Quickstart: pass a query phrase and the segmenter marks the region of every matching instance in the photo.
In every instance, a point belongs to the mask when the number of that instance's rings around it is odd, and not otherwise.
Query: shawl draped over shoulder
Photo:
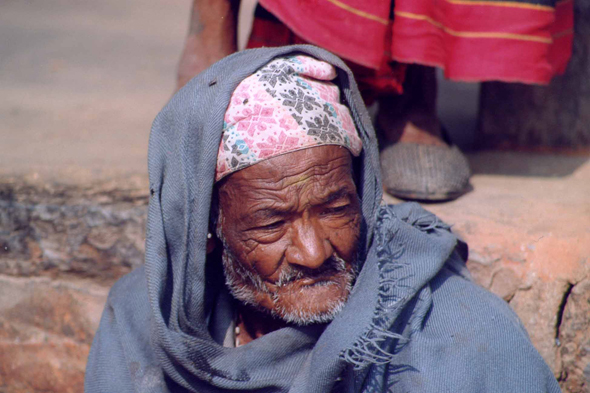
[[[129,392],[342,392],[560,392],[554,376],[531,343],[518,318],[503,301],[472,282],[465,267],[466,246],[451,233],[449,227],[415,203],[381,206],[382,191],[377,145],[374,131],[350,70],[337,56],[308,44],[280,48],[247,50],[227,57],[193,79],[175,95],[156,118],[151,131],[148,160],[150,183],[145,265],[120,279],[112,288],[90,352],[85,381],[86,393]],[[349,108],[364,146],[360,157],[355,159],[356,180],[363,213],[362,267],[345,308],[329,325],[282,328],[238,348],[223,347],[222,338],[227,330],[223,316],[233,315],[232,302],[225,288],[219,260],[205,253],[217,155],[225,111],[232,93],[239,82],[276,57],[305,53],[336,66],[343,101]]]

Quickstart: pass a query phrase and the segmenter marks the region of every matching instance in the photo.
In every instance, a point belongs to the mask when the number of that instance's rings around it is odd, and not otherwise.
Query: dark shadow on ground
[[[543,177],[553,178],[569,176],[585,163],[590,160],[590,154],[580,154],[572,155],[523,152],[512,151],[508,152],[504,151],[480,151],[467,154],[470,166],[473,174],[499,175],[508,176]]]

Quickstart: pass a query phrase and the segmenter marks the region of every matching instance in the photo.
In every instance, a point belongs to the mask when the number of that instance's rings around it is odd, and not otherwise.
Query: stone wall
[[[11,179],[0,179],[0,393],[58,392],[82,392],[85,365],[94,333],[97,328],[109,288],[115,280],[143,262],[147,196],[144,191],[147,187],[129,187],[135,182],[104,183],[86,187],[34,185]]]
[[[121,182],[96,184],[85,188],[72,186],[26,184],[14,179],[4,179],[0,184],[0,274],[15,276],[83,277],[102,283],[110,283],[143,262],[146,205],[148,197],[142,188],[121,187]]]
[[[94,332],[98,326],[102,310],[109,288],[115,280],[143,262],[145,217],[147,201],[147,184],[131,187],[124,184],[99,184],[85,188],[34,185],[11,179],[0,179],[0,393],[46,392],[81,392],[83,388],[84,368]],[[521,317],[534,343],[569,393],[587,392],[590,369],[590,339],[589,330],[590,310],[590,282],[587,271],[580,271],[587,263],[576,254],[562,254],[564,266],[576,266],[570,273],[580,280],[561,277],[551,280],[538,276],[531,263],[546,253],[541,244],[532,242],[524,248],[517,242],[539,237],[533,230],[525,234],[499,210],[476,214],[469,196],[465,196],[460,205],[441,205],[428,207],[448,222],[457,223],[454,229],[471,243],[471,256],[468,264],[478,282],[508,301]],[[475,184],[479,190],[486,191],[483,184]],[[583,246],[574,249],[582,253]],[[512,226],[513,232],[505,230]]]
[[[520,317],[535,346],[561,383],[565,392],[590,392],[588,341],[590,334],[590,321],[588,314],[590,295],[590,203],[590,158],[586,157],[580,167],[576,157],[516,152],[481,152],[467,156],[475,173],[471,180],[475,191],[449,203],[426,206],[453,227],[454,232],[466,240],[470,248],[468,266],[475,280],[481,285],[507,301]],[[553,167],[553,175],[538,170],[544,165]],[[559,165],[569,166],[575,163],[575,167],[566,172]]]
[[[589,332],[590,316],[590,279],[585,279],[574,286],[570,286],[564,297],[561,318],[559,322],[558,338],[560,345],[559,355],[561,356],[562,365],[565,375],[561,376],[566,381],[563,385],[566,390],[572,392],[586,392],[590,391],[590,336]]]

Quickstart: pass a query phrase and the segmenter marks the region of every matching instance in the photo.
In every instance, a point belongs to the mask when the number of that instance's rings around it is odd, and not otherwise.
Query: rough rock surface
[[[101,314],[108,288],[83,280],[54,280],[45,277],[27,278],[0,275],[0,392],[5,393],[56,392],[78,393],[83,391],[84,370],[91,342]]]
[[[108,290],[113,281],[143,261],[146,202],[148,197],[146,157],[150,124],[174,90],[174,72],[186,34],[191,0],[170,1],[104,0],[99,3],[67,0],[34,1],[5,1],[0,4],[0,393],[82,392],[85,365],[91,341],[98,324]]]
[[[480,152],[469,157],[474,175],[472,179],[474,191],[453,202],[424,206],[453,226],[453,231],[466,240],[470,247],[468,266],[476,281],[507,301],[520,317],[534,344],[554,372],[566,393],[590,392],[590,279],[590,156],[561,156],[500,152]],[[387,201],[397,201],[389,196]]]
[[[16,276],[32,276],[43,275],[55,277],[69,275],[92,278],[99,282],[109,283],[143,262],[147,187],[142,188],[130,179],[123,185],[119,183],[98,184],[84,188],[68,186],[36,186],[9,179],[0,179],[0,274]]]
[[[559,342],[562,344],[559,350],[561,356],[563,371],[562,378],[566,381],[562,385],[565,391],[572,392],[586,392],[590,391],[590,338],[589,330],[590,312],[590,278],[587,278],[573,285],[570,284],[563,300],[564,307],[562,317],[560,321],[558,335]]]
[[[0,179],[0,393],[53,392],[82,392],[85,366],[92,339],[97,328],[109,287],[115,280],[143,262],[147,194],[133,179],[118,183],[103,183],[84,188],[80,187],[32,184],[12,179]]]
[[[495,146],[524,147],[539,146],[544,147],[549,146],[571,148],[578,148],[582,146],[590,146],[590,112],[588,108],[590,104],[590,1],[578,0],[575,4],[575,35],[572,58],[564,75],[555,77],[549,86],[535,86],[512,83],[487,82],[482,84],[481,93],[480,122],[480,131],[476,142],[480,147],[489,148]]]
[[[42,187],[5,180],[0,182],[0,242],[4,250],[0,255],[0,393],[81,391],[85,361],[109,287],[114,280],[142,262],[147,190],[142,182],[104,183],[82,189],[69,186]],[[469,158],[475,173],[473,179],[474,191],[453,202],[425,206],[450,224],[470,245],[469,267],[476,281],[509,302],[521,318],[535,345],[552,369],[567,393],[588,392],[590,388],[590,206],[590,157],[547,156],[482,152]],[[392,198],[386,197],[387,202],[397,202]]]

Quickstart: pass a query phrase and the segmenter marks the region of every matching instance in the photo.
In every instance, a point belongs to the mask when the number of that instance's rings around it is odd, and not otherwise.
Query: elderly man
[[[382,207],[378,153],[373,129],[350,70],[336,57],[311,45],[243,51],[218,62],[178,92],[155,120],[150,140],[149,164],[151,197],[149,206],[145,266],[122,278],[112,289],[88,360],[86,392],[362,392],[560,392],[557,382],[529,340],[517,317],[503,301],[472,283],[464,265],[466,249],[437,218],[414,204]]]

